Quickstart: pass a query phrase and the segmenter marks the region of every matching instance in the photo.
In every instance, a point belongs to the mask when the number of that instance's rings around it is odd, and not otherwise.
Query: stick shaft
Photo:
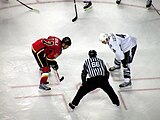
[[[58,79],[60,82],[64,80],[64,79],[63,75],[60,79],[58,71],[55,70],[56,75]]]
[[[152,6],[156,12],[160,15],[159,11],[155,8],[153,4],[152,5]]]
[[[18,0],[17,0],[19,3],[32,10],[34,9],[24,3]]]
[[[72,22],[76,21],[78,17],[77,8],[76,4],[76,0],[74,0],[74,6],[76,15],[72,20]]]

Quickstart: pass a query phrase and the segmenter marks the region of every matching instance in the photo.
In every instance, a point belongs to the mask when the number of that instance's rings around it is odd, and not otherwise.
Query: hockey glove
[[[54,70],[58,70],[59,67],[58,64],[54,64],[56,65],[51,65],[51,66]]]
[[[50,65],[54,70],[58,70],[59,67],[56,61],[54,61],[54,63],[53,61],[51,65]]]

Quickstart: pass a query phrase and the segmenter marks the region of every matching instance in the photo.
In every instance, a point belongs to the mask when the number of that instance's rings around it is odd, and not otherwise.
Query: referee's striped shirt
[[[102,59],[95,57],[90,58],[86,59],[84,65],[84,69],[87,73],[89,77],[101,76],[105,76],[105,71],[106,67],[103,61],[104,60],[100,60]]]

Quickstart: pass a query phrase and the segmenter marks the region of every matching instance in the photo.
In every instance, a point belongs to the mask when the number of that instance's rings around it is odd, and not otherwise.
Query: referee
[[[113,104],[117,105],[118,106],[120,105],[118,97],[115,93],[113,89],[110,85],[108,81],[109,77],[109,73],[103,61],[103,60],[100,59],[95,56],[97,56],[97,52],[94,50],[90,50],[88,54],[89,56],[89,58],[85,60],[85,64],[84,62],[82,73],[81,72],[82,85],[79,89],[76,95],[71,103],[69,103],[70,108],[73,109],[77,106],[82,98],[88,93],[93,90],[97,88],[101,88],[102,89],[107,93]],[[88,74],[89,78],[88,77],[86,81],[86,77]]]

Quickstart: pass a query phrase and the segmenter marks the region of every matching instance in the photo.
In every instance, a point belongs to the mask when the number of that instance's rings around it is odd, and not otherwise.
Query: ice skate
[[[132,83],[131,84],[131,79],[129,82],[125,82],[119,85],[120,88],[129,87],[131,87]]]
[[[146,8],[147,8],[151,7],[152,3],[152,0],[147,0]]]
[[[115,71],[116,69],[120,69],[122,67],[118,66],[112,66],[114,67],[110,67],[109,70],[110,71]]]
[[[86,3],[84,7],[83,8],[85,11],[91,9],[92,7],[92,2],[84,2]]]
[[[119,101],[118,103],[112,103],[118,107],[120,106],[120,105]]]
[[[47,84],[40,84],[39,87],[39,89],[46,90],[51,90],[51,88],[47,86],[45,85]]]
[[[71,103],[69,103],[70,108],[73,110],[74,110],[76,106]]]
[[[121,3],[121,0],[116,0],[116,3],[119,4]]]

